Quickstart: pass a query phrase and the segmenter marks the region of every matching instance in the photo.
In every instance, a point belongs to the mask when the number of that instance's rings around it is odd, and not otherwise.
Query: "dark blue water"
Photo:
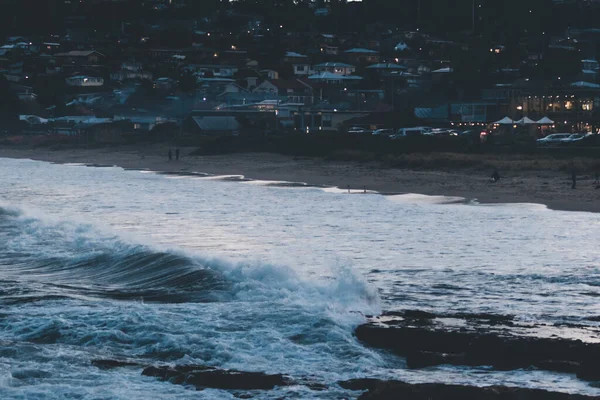
[[[419,371],[406,370],[402,359],[361,346],[352,335],[353,328],[381,309],[419,309],[438,312],[459,311],[513,314],[521,321],[585,323],[587,329],[549,327],[538,334],[599,340],[598,324],[585,318],[600,315],[600,258],[595,239],[600,220],[596,214],[555,212],[534,205],[490,206],[437,204],[439,199],[420,197],[388,198],[376,195],[351,195],[311,188],[282,188],[190,176],[178,177],[108,168],[58,165],[0,158],[0,398],[233,398],[231,393],[212,390],[197,392],[142,376],[139,369],[100,370],[90,364],[96,358],[128,358],[146,363],[203,364],[225,368],[280,373],[329,385],[331,389],[316,393],[301,385],[258,394],[258,398],[333,398],[357,396],[332,384],[338,380],[359,377],[397,378],[413,382],[443,382],[515,385],[600,395],[600,391],[568,375],[534,371],[492,372],[486,369],[443,367]]]

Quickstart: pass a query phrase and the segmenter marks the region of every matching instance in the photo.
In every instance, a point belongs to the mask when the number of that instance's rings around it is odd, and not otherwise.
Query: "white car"
[[[572,142],[576,142],[580,141],[585,138],[592,135],[592,133],[577,133],[579,134],[574,134],[570,135],[568,139],[565,141]]]
[[[359,127],[351,127],[348,131],[348,133],[353,134],[371,134],[371,130],[365,128]]]
[[[543,138],[539,139],[536,140],[536,144],[544,146],[545,145],[555,145],[560,144],[566,141],[568,141],[572,134],[566,133],[560,133],[556,134],[551,134]]]
[[[392,137],[392,138],[396,138],[410,136],[415,136],[422,135],[431,134],[432,130],[432,128],[428,127],[415,127],[411,128],[402,128],[398,130],[397,134]]]
[[[394,130],[392,129],[378,129],[372,132],[373,135],[382,136],[390,136],[394,134]]]

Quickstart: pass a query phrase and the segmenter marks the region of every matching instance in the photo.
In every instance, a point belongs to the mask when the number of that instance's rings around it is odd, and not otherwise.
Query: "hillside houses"
[[[177,8],[162,2],[154,2],[147,22],[142,17],[128,16],[122,23],[104,27],[90,26],[92,18],[76,12],[66,17],[64,30],[43,34],[0,37],[0,73],[9,83],[22,112],[34,110],[40,118],[89,115],[97,116],[136,115],[140,113],[150,118],[164,118],[178,121],[194,110],[216,111],[234,108],[276,109],[278,118],[294,112],[372,112],[416,116],[415,110],[447,108],[448,104],[484,104],[491,109],[502,109],[510,116],[551,113],[565,121],[594,123],[600,108],[596,94],[600,81],[597,49],[600,37],[594,30],[572,27],[565,31],[545,34],[523,33],[513,43],[478,26],[476,32],[460,29],[446,32],[383,21],[348,30],[340,28],[348,23],[339,16],[349,10],[367,10],[356,4],[311,9],[310,14],[302,14],[306,25],[276,24],[265,16],[240,10],[236,4],[220,5],[223,10],[199,18],[187,14],[187,2],[177,2]],[[539,105],[523,101],[523,96],[554,96],[575,95],[578,102],[568,106],[555,102]],[[338,21],[339,29],[330,21]]]

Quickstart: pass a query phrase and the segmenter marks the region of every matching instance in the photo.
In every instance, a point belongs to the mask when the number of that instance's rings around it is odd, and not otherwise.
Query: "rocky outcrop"
[[[279,387],[294,385],[302,385],[314,391],[327,390],[329,386],[306,379],[292,380],[284,375],[278,374],[271,375],[260,372],[249,372],[220,369],[199,365],[163,366],[145,366],[135,361],[102,359],[92,361],[93,365],[103,369],[122,368],[144,368],[141,374],[175,384],[183,385],[199,390],[210,388],[229,390],[237,398],[250,398],[255,394],[244,392],[246,390],[269,390]],[[498,386],[481,388],[482,387],[435,384],[411,384],[398,381],[384,381],[376,379],[355,379],[347,381],[338,382],[339,386],[347,390],[367,392],[361,394],[359,398],[368,400],[391,399],[416,400],[444,400],[448,399],[475,400],[579,400],[600,399],[599,397],[576,395],[521,388],[515,388]]]
[[[239,390],[269,390],[279,386],[286,386],[292,384],[292,380],[281,374],[268,374],[261,372],[251,372],[219,369],[213,367],[197,365],[163,366],[145,366],[135,361],[107,359],[96,359],[91,361],[92,365],[102,369],[108,369],[128,367],[136,367],[143,368],[142,375],[153,377],[175,384],[189,385],[199,389],[209,388]],[[312,382],[305,382],[306,386],[319,390],[323,390],[323,386]]]
[[[207,388],[241,390],[268,390],[276,387],[289,385],[290,381],[282,374],[271,375],[260,372],[249,372],[230,370],[223,370],[205,366],[187,365],[186,366],[164,367],[148,367],[143,370],[142,375],[155,377],[176,384],[190,385],[200,389]]]
[[[555,338],[544,338],[508,333],[517,328],[511,317],[476,314],[469,315],[436,316],[429,313],[410,311],[403,313],[389,313],[357,328],[355,334],[359,340],[373,347],[388,349],[401,356],[406,357],[408,368],[421,368],[445,364],[472,366],[491,366],[498,370],[508,370],[533,367],[545,370],[568,373],[576,373],[579,378],[587,380],[600,380],[600,344]],[[453,324],[444,324],[439,320],[448,320]]]
[[[598,397],[554,392],[550,392],[543,390],[506,387],[502,386],[480,387],[456,385],[434,384],[413,384],[397,381],[383,381],[372,379],[358,379],[338,383],[345,389],[367,391],[360,396],[358,400],[390,400],[394,399],[411,400],[511,400],[587,400],[598,399]]]

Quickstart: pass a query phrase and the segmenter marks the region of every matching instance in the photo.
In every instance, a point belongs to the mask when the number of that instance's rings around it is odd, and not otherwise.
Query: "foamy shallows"
[[[389,197],[392,201],[404,202],[428,204],[466,204],[471,203],[471,200],[461,197],[444,196],[434,195],[427,195],[411,193],[406,193],[402,194],[390,196]]]
[[[598,338],[600,282],[600,255],[595,242],[600,216],[586,213],[538,212],[528,206],[478,207],[442,205],[447,199],[407,196],[345,195],[346,190],[311,188],[292,191],[270,183],[246,184],[220,177],[172,179],[167,175],[111,168],[90,168],[0,158],[0,331],[0,398],[191,398],[234,398],[231,392],[216,390],[197,391],[142,376],[138,367],[104,371],[91,365],[92,359],[130,359],[146,364],[201,364],[222,368],[285,374],[294,379],[324,384],[327,388],[319,393],[301,385],[253,394],[258,398],[356,398],[360,393],[343,391],[335,382],[358,377],[392,378],[413,382],[445,382],[485,385],[501,384],[600,395],[600,391],[570,375],[537,371],[492,371],[486,368],[442,367],[408,371],[402,358],[360,344],[353,335],[354,328],[382,310],[418,309],[433,312],[513,314],[520,321],[539,322],[558,327],[542,334]]]
[[[327,193],[336,194],[378,194],[378,192],[370,190],[364,189],[359,189],[349,188],[351,189],[346,188],[346,189],[338,187],[323,187],[325,188],[321,188],[321,190]]]
[[[528,210],[541,211],[549,211],[549,209],[546,205],[537,203],[481,203],[475,199],[472,204],[479,206],[486,207],[509,207],[514,209],[517,208]]]

